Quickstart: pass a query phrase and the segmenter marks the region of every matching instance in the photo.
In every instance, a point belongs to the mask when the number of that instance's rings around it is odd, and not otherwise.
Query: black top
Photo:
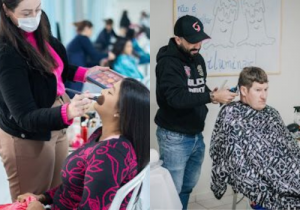
[[[105,27],[101,32],[97,38],[95,44],[96,42],[96,44],[99,49],[99,50],[104,51],[108,50],[109,45],[114,43],[111,43],[111,38],[114,37],[117,39],[119,38],[116,34],[113,29],[111,31],[107,31],[107,30]]]
[[[87,36],[79,35],[78,35],[68,44],[67,49],[67,53],[69,61],[72,65],[76,65],[80,66],[91,67],[97,65],[99,65],[100,60],[108,57],[108,53],[101,53],[97,51],[90,40]]]
[[[202,132],[204,128],[204,123],[208,110],[205,104],[211,102],[209,94],[210,90],[206,85],[206,79],[207,75],[205,63],[203,57],[198,53],[195,58],[192,58],[178,48],[173,37],[167,46],[162,47],[157,54],[157,62],[156,71],[157,83],[156,90],[157,102],[159,107],[155,119],[157,125],[171,131],[187,134],[196,134]]]
[[[120,21],[120,26],[122,29],[122,27],[126,28],[130,28],[129,27],[131,23],[127,15],[128,14],[124,14],[123,12],[123,14]]]
[[[21,138],[44,141],[50,140],[52,130],[58,130],[68,127],[64,123],[61,114],[61,106],[53,108],[50,108],[53,104],[56,98],[57,92],[57,82],[55,74],[43,75],[33,68],[31,64],[22,57],[11,45],[1,42],[0,45],[0,128],[11,135]],[[62,79],[64,83],[67,80],[73,80],[77,69],[77,67],[68,65],[68,62],[66,52],[64,47],[58,40],[51,36],[49,43],[58,54],[63,61],[64,67],[62,74]]]

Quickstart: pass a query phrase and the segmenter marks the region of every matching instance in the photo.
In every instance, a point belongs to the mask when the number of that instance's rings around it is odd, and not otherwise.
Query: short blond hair
[[[252,86],[253,82],[256,82],[261,84],[268,83],[268,78],[266,72],[262,69],[258,67],[244,67],[239,76],[238,85],[239,87],[244,86],[248,88],[246,89],[250,89]]]

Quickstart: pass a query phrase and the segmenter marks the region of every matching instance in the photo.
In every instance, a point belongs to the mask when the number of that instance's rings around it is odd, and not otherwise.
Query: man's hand
[[[27,210],[44,210],[44,206],[38,201],[34,201],[32,202],[28,205]]]
[[[215,102],[223,104],[227,104],[231,102],[237,95],[238,97],[238,94],[237,93],[233,93],[231,92],[227,89],[221,89],[219,90],[213,91],[214,98],[213,102]]]
[[[215,95],[214,94],[218,89],[218,87],[216,87],[216,89],[215,87],[211,93],[210,92],[211,103],[215,104],[219,103],[215,100]]]

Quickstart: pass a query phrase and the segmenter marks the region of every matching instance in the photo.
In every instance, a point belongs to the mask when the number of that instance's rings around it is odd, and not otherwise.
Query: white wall
[[[281,75],[269,75],[269,92],[268,103],[279,111],[283,119],[286,124],[292,123],[294,115],[293,114],[293,106],[300,105],[300,68],[299,64],[300,56],[300,43],[299,39],[300,35],[300,27],[299,23],[300,17],[300,1],[292,0],[283,0],[282,31],[282,47],[281,70]],[[167,44],[170,37],[173,36],[173,0],[151,0],[151,143],[151,147],[158,149],[155,132],[156,126],[154,123],[154,117],[157,109],[155,93],[155,75],[156,55],[160,47]],[[190,199],[195,199],[196,195],[200,196],[204,194],[211,193],[210,188],[210,177],[211,161],[208,152],[212,130],[220,107],[216,105],[208,104],[209,112],[206,121],[206,126],[203,133],[206,145],[206,153],[204,162],[202,168],[201,177]],[[224,77],[208,77],[208,86],[212,88],[219,87],[224,80]],[[238,77],[236,75],[231,77],[226,77],[228,80],[227,85],[232,86],[236,85]]]

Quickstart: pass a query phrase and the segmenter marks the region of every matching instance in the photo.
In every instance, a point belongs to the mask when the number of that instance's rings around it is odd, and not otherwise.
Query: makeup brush
[[[71,93],[81,95],[82,93],[82,92],[67,88],[65,88],[66,91]],[[95,96],[91,98],[88,98],[95,101],[97,101],[99,96]]]
[[[95,96],[88,99],[96,101],[99,105],[102,105],[104,102],[104,96],[102,95],[98,96]],[[67,88],[65,88],[66,91],[74,94],[78,94],[78,95],[82,94],[82,92]]]

